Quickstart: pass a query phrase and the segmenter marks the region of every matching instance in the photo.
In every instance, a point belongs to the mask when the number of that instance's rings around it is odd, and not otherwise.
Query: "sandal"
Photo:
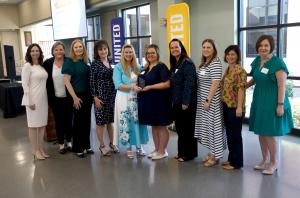
[[[234,170],[236,168],[234,167],[229,164],[226,165],[223,165],[223,169],[226,170]]]
[[[219,162],[219,160],[218,160],[213,157],[213,158],[210,159],[204,163],[204,166],[207,167],[211,167],[217,165]]]
[[[119,150],[117,146],[112,144],[111,142],[109,145],[109,146],[113,153],[119,153]]]
[[[134,157],[133,151],[131,150],[127,150],[127,156],[129,159],[133,159]]]
[[[213,154],[209,153],[208,153],[206,157],[202,159],[202,163],[205,163],[214,157]]]
[[[105,148],[105,145],[100,145],[99,149],[102,155],[105,156],[110,156],[111,155],[109,151]]]
[[[144,152],[143,148],[137,148],[137,152],[136,150],[137,156],[138,156],[142,157],[146,155],[145,150]]]

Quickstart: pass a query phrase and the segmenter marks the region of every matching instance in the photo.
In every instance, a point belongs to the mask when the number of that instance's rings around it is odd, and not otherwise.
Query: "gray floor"
[[[199,146],[199,156],[197,160],[185,163],[178,163],[172,157],[176,152],[176,134],[171,132],[171,137],[168,149],[170,157],[160,161],[154,162],[146,158],[141,158],[130,160],[125,156],[125,151],[110,158],[100,157],[100,153],[97,149],[97,142],[94,131],[91,137],[95,154],[84,159],[80,159],[71,154],[61,155],[57,153],[57,146],[47,142],[47,150],[52,158],[42,161],[33,161],[30,150],[30,146],[27,135],[26,117],[24,114],[12,119],[6,119],[0,118],[0,156],[1,160],[0,167],[0,198],[58,198],[63,197],[80,198],[146,198],[150,197],[161,198],[190,198],[194,197],[225,198],[253,198],[257,197],[266,198],[292,198],[300,196],[300,138],[289,136],[282,138],[280,152],[280,165],[279,170],[274,176],[265,176],[251,168],[260,160],[260,152],[257,137],[248,131],[245,125],[243,131],[245,162],[245,166],[242,170],[234,171],[225,171],[219,166],[208,168],[202,166],[200,162],[206,151],[203,147]],[[144,149],[148,152],[153,149],[153,145],[151,141]]]

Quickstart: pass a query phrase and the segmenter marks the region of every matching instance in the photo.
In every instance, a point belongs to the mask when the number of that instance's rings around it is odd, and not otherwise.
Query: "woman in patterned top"
[[[223,113],[221,100],[220,96],[221,92],[220,86],[220,82],[222,78],[222,65],[220,60],[217,56],[217,50],[214,43],[213,39],[205,39],[202,43],[202,59],[201,64],[197,72],[198,86],[197,93],[197,105],[195,135],[199,142],[209,150],[209,152],[203,160],[204,166],[209,167],[216,165],[218,163],[219,159],[223,157],[223,153],[226,148],[226,143],[223,119]]]
[[[243,167],[243,150],[242,133],[241,135],[242,127],[242,123],[243,117],[245,110],[245,87],[247,78],[247,74],[240,64],[241,56],[239,47],[236,45],[231,45],[225,49],[225,54],[224,61],[228,63],[228,67],[225,72],[224,76],[221,82],[221,99],[223,103],[223,114],[225,123],[227,138],[228,149],[229,149],[228,161],[223,163],[223,168],[226,170],[238,169]]]
[[[103,136],[104,130],[106,127],[109,135],[110,143],[109,145],[113,152],[118,152],[118,148],[113,144],[113,128],[112,124],[114,120],[114,111],[115,95],[116,93],[112,78],[113,70],[109,62],[108,56],[110,56],[110,52],[108,44],[105,40],[101,40],[96,43],[94,49],[94,60],[91,65],[90,78],[90,83],[91,93],[94,99],[94,105],[96,124],[96,129],[97,135],[100,145],[99,149],[103,156],[110,156],[110,152],[105,147]]]

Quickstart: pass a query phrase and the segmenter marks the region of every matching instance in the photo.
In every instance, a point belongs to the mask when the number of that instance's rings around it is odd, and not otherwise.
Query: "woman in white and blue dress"
[[[117,90],[115,102],[114,123],[114,140],[113,144],[116,145],[122,146],[127,148],[127,154],[128,158],[134,158],[134,154],[132,150],[132,146],[136,146],[137,150],[137,155],[142,156],[146,155],[142,148],[142,144],[146,144],[148,141],[148,131],[146,125],[140,125],[138,121],[138,108],[137,103],[136,82],[142,66],[137,64],[136,57],[133,46],[129,44],[125,44],[122,48],[121,61],[119,64],[115,65],[113,73],[113,80],[115,87]]]
[[[202,57],[201,64],[197,72],[197,79],[198,83],[197,94],[197,108],[196,115],[195,132],[195,136],[202,145],[206,147],[209,151],[207,155],[203,160],[204,166],[209,167],[216,165],[219,161],[219,159],[223,157],[223,153],[226,148],[226,143],[224,127],[223,116],[223,112],[220,94],[221,94],[221,90],[220,83],[222,76],[222,65],[220,60],[217,56],[217,50],[214,43],[213,39],[205,39],[202,43]]]

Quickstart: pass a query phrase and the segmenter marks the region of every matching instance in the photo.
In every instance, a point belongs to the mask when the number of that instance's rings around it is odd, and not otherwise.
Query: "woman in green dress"
[[[252,68],[250,74],[253,78],[247,83],[247,88],[255,84],[256,84],[253,95],[253,99],[250,111],[249,130],[252,131],[259,136],[260,146],[261,146],[262,158],[260,162],[253,168],[256,170],[262,170],[262,174],[271,175],[277,170],[277,141],[276,137],[285,135],[290,132],[293,127],[293,123],[290,103],[289,102],[285,88],[286,79],[289,72],[283,60],[273,55],[272,53],[274,49],[274,40],[272,36],[268,35],[263,35],[256,41],[256,50],[259,54],[251,64]],[[267,167],[266,163],[269,152],[270,160]]]

